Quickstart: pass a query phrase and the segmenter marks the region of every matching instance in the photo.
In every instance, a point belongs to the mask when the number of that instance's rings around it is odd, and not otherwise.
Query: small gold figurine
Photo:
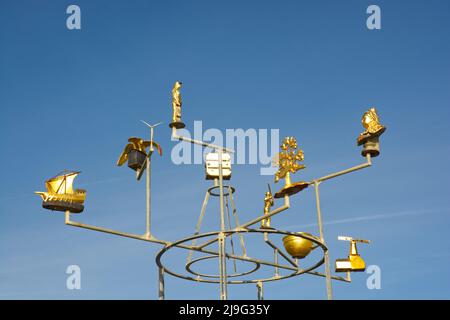
[[[280,179],[285,178],[285,185],[280,191],[275,194],[275,198],[280,198],[286,195],[292,195],[297,193],[307,187],[309,185],[305,182],[298,182],[292,183],[290,178],[290,174],[298,171],[306,167],[302,164],[297,163],[304,160],[304,154],[301,149],[297,150],[297,140],[293,137],[286,137],[283,141],[282,145],[280,146],[281,152],[277,155],[277,159],[275,161],[279,168],[275,175],[275,183],[277,183]]]
[[[357,141],[357,145],[364,145],[364,148],[361,155],[365,156],[369,153],[373,157],[379,156],[379,136],[385,132],[386,127],[380,124],[379,118],[377,112],[376,108],[371,108],[363,114],[361,121],[365,131],[358,136]]]
[[[270,190],[265,193],[264,204],[264,215],[268,215],[272,206],[274,205],[274,198],[272,194],[270,189],[270,185],[268,185],[269,189]],[[269,229],[273,229],[270,225],[271,219],[269,216],[268,218],[261,220],[261,228]]]
[[[173,112],[172,121],[169,125],[170,129],[171,128],[175,127],[176,129],[180,129],[185,127],[185,125],[181,120],[181,113],[182,101],[180,91],[179,91],[182,85],[182,82],[178,81],[176,81],[172,90],[172,102]]]
[[[162,150],[159,144],[153,141],[153,142],[139,138],[135,137],[130,137],[128,140],[129,143],[126,145],[117,162],[117,166],[121,166],[128,161],[128,167],[136,171],[136,170],[140,169],[145,160],[147,156],[146,150],[151,144],[156,147],[159,154],[162,155]]]

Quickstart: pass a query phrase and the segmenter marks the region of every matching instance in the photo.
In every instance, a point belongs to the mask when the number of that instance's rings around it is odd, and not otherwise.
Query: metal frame
[[[285,231],[266,229],[250,229],[249,227],[263,220],[273,216],[290,208],[289,195],[284,196],[284,204],[266,214],[244,223],[239,224],[232,195],[235,190],[230,186],[224,186],[221,161],[223,152],[233,153],[234,151],[223,147],[176,135],[176,128],[172,128],[172,139],[189,142],[214,149],[219,153],[219,177],[213,186],[206,193],[195,235],[172,242],[154,237],[151,232],[151,166],[152,146],[146,164],[146,229],[143,235],[128,233],[77,222],[71,220],[69,210],[65,214],[65,224],[67,225],[120,236],[162,245],[163,247],[156,256],[156,263],[159,268],[159,280],[158,295],[159,299],[165,299],[165,290],[164,277],[166,273],[179,278],[200,282],[220,284],[220,299],[227,300],[227,285],[253,283],[257,285],[257,299],[263,299],[263,283],[280,280],[304,274],[325,277],[326,281],[327,298],[332,300],[332,280],[351,282],[349,272],[346,278],[331,275],[329,256],[324,234],[320,201],[319,185],[325,181],[371,166],[371,157],[369,152],[366,156],[366,163],[312,180],[307,184],[313,186],[315,191],[318,227],[320,238],[310,237],[306,235]],[[293,260],[272,242],[269,238],[269,234],[294,235],[310,240],[315,243],[315,248],[320,247],[323,251],[323,258],[311,266],[305,269],[299,268],[298,261]],[[274,262],[251,258],[247,256],[242,235],[251,233],[263,233],[265,242],[274,250]],[[192,277],[175,273],[162,264],[161,259],[164,254],[172,248],[179,248],[189,250],[188,262],[185,269],[196,277]],[[220,230],[200,234],[199,230],[208,200],[211,195],[219,197],[220,205]],[[193,264],[199,261],[218,257],[219,275],[206,275],[194,272],[191,268]],[[228,274],[226,268],[226,259],[240,260],[254,263],[255,267],[249,271],[240,273]],[[274,277],[262,279],[230,280],[227,278],[232,278],[249,275],[259,269],[261,265],[274,267]],[[237,233],[241,240],[241,244],[244,249],[243,255],[230,254],[226,252],[225,242],[227,237]],[[228,217],[228,229],[225,223],[225,202],[223,201],[230,197],[233,215],[235,214],[236,228],[231,229],[230,219]],[[199,252],[209,255],[199,259],[191,260],[192,252]],[[194,240],[213,236],[214,238],[199,245],[196,245]],[[205,248],[218,241],[218,251],[209,250]],[[315,271],[314,270],[323,264],[325,265],[325,274]],[[278,273],[280,269],[294,271],[291,273],[283,276]],[[283,258],[289,265],[279,264],[279,257]],[[184,244],[189,241],[194,241],[191,245]],[[211,193],[218,188],[220,193]],[[151,126],[151,139],[153,139],[153,130]],[[224,192],[224,187],[228,188],[228,192]],[[226,207],[229,211],[228,201]]]

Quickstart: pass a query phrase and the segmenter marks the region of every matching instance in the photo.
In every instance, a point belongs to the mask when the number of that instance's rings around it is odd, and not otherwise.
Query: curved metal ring
[[[216,231],[190,236],[171,243],[167,245],[159,251],[156,257],[156,264],[167,273],[175,277],[196,282],[209,283],[220,283],[219,280],[204,279],[200,276],[195,277],[179,274],[165,267],[164,266],[161,261],[162,256],[170,249],[178,246],[183,243],[196,239],[212,236],[217,236],[221,233],[225,233],[227,236],[236,233],[268,233],[290,235],[298,236],[316,243],[323,251],[324,255],[321,260],[310,267],[305,269],[298,269],[290,274],[283,276],[274,276],[269,278],[265,278],[249,280],[227,280],[226,284],[249,284],[254,283],[276,281],[293,277],[309,272],[317,268],[323,264],[325,260],[324,256],[328,249],[326,245],[319,239],[315,237],[311,237],[305,234],[300,234],[292,232],[277,230],[246,229],[245,231],[239,230]],[[253,258],[243,257],[232,257],[227,253],[227,258],[254,262]],[[202,251],[193,249],[187,249],[189,250]],[[203,252],[207,253],[211,254],[211,252]]]
[[[228,196],[229,194],[229,190],[228,192],[229,187],[231,189],[231,193],[233,193],[235,192],[235,188],[231,186],[223,185],[224,192],[223,196]],[[215,193],[212,191],[221,187],[219,186],[213,186],[208,189],[209,194],[216,197],[220,197],[220,193]]]
[[[192,274],[200,277],[211,278],[220,278],[220,275],[213,275],[203,274],[192,270],[191,266],[197,262],[204,260],[218,258],[218,256],[214,255],[209,255],[211,256],[206,256],[190,261],[186,266],[186,270]],[[234,273],[226,276],[229,278],[236,277],[238,277],[250,274],[256,271],[260,268],[260,263],[259,263],[255,261],[246,261],[249,262],[256,264],[253,268],[248,271],[240,273]]]

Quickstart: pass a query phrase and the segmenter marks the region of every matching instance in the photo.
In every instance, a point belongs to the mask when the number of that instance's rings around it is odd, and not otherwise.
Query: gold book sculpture
[[[369,244],[371,242],[368,240],[358,239],[354,239],[350,237],[338,236],[338,240],[346,241],[350,241],[350,251],[347,259],[337,259],[335,263],[335,272],[360,272],[365,271],[365,262],[358,253],[356,244],[357,242]]]

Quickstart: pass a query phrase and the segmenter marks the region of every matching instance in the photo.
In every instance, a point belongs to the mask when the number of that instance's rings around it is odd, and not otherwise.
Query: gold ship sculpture
[[[80,172],[68,172],[66,171],[46,181],[45,186],[48,192],[36,192],[43,200],[42,204],[43,208],[56,211],[69,211],[73,213],[81,213],[84,209],[84,203],[86,195],[86,191],[83,189],[73,189],[73,184],[74,180]]]

